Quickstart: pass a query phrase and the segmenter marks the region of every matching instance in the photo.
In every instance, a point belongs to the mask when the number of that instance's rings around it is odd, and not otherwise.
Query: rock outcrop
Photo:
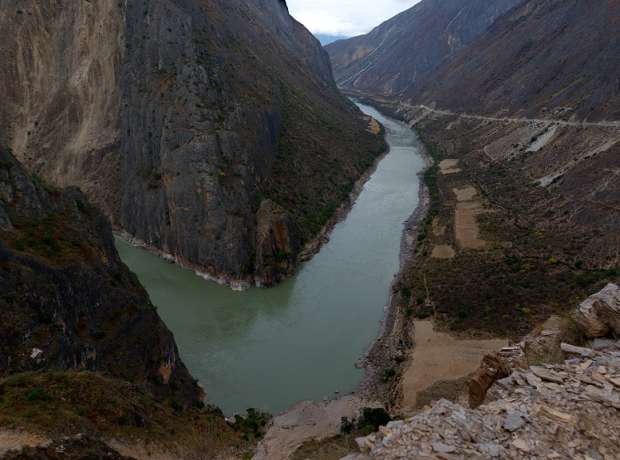
[[[497,354],[484,359],[480,370],[471,381],[474,388],[472,410],[457,403],[441,400],[409,419],[390,422],[378,432],[356,440],[362,453],[349,455],[348,460],[414,458],[421,456],[427,458],[443,458],[447,455],[463,458],[593,458],[612,459],[620,456],[620,416],[620,340],[598,338],[583,347],[563,343],[559,344],[554,340],[540,342],[541,346],[548,345],[547,355],[554,356],[560,351],[564,360],[554,364],[527,365],[529,360],[527,344],[541,337],[560,336],[567,331],[560,325],[559,330],[545,329],[532,333],[517,346],[507,348]],[[579,313],[585,303],[614,301],[620,291],[618,286],[609,284],[605,289],[591,297],[575,311]],[[610,327],[617,319],[602,317],[599,322]],[[586,334],[591,325],[577,325]],[[480,406],[489,387],[488,402]],[[548,326],[559,326],[558,322],[548,322]]]
[[[443,399],[410,419],[391,422],[379,432],[358,440],[359,444],[367,454],[351,455],[349,459],[377,458],[382,459],[423,458],[443,458],[447,455],[462,458],[530,458],[534,459],[573,458],[591,458],[614,459],[620,455],[618,434],[620,429],[620,389],[618,379],[620,372],[620,342],[614,342],[610,347],[597,351],[593,358],[571,358],[562,364],[531,368],[513,373],[510,377],[499,381],[493,391],[493,400],[477,409],[470,409]]]
[[[295,266],[296,256],[299,252],[301,244],[299,232],[289,214],[280,206],[270,200],[264,200],[260,206],[257,217],[256,265],[259,269],[256,274],[257,283],[264,285],[272,285],[279,281],[281,276],[291,274]]]
[[[257,212],[263,199],[271,199],[288,212],[304,243],[313,238],[348,194],[348,189],[384,148],[380,138],[369,132],[361,113],[338,92],[333,82],[329,59],[317,40],[288,14],[286,3],[280,0],[112,0],[69,2],[26,0],[0,2],[0,54],[4,63],[0,70],[0,90],[5,98],[0,110],[0,145],[10,148],[27,169],[58,186],[78,185],[94,204],[102,208],[115,226],[144,243],[172,255],[178,262],[227,281],[254,282],[254,274],[275,269],[254,265],[264,260],[256,255]]]
[[[574,313],[574,318],[581,328],[586,336],[590,338],[603,337],[611,333],[620,336],[620,288],[617,284],[610,283],[601,291],[585,300]]]
[[[0,149],[0,309],[3,313],[0,328],[0,377],[31,371],[95,371],[144,386],[158,399],[169,399],[181,406],[190,406],[201,402],[203,393],[180,359],[173,336],[163,323],[137,279],[120,260],[115,248],[110,224],[100,211],[90,205],[84,195],[75,188],[63,190],[48,187],[38,179],[30,177],[12,155]]]

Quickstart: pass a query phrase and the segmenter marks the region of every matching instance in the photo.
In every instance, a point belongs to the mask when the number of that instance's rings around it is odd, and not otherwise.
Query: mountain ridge
[[[419,3],[381,24],[367,34],[326,46],[326,49],[330,55],[337,83],[346,90],[371,92],[376,95],[395,96],[405,93],[410,87],[423,84],[440,64],[472,41],[486,30],[496,18],[516,5],[521,0],[496,0],[490,3],[478,0],[465,4],[456,0],[444,0],[430,1],[426,0]]]

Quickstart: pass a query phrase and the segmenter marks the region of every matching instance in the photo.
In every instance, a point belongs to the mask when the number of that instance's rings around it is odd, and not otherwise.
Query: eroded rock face
[[[574,318],[587,337],[591,338],[604,337],[611,333],[620,335],[620,287],[616,284],[610,282],[607,286],[581,303],[573,315]]]
[[[347,197],[347,186],[361,175],[383,148],[382,141],[368,131],[360,112],[336,91],[327,55],[310,33],[289,16],[285,3],[278,0],[106,0],[91,2],[22,1],[0,1],[0,49],[4,64],[0,70],[0,88],[6,99],[0,110],[0,145],[10,147],[27,168],[59,186],[76,185],[109,216],[114,225],[136,238],[173,256],[180,262],[226,280],[253,281],[253,274],[264,270],[256,265],[256,213],[263,198],[273,199],[289,212],[305,242],[317,234],[334,209]]]
[[[296,255],[299,251],[301,246],[299,232],[291,218],[286,211],[271,200],[264,200],[259,209],[257,219],[258,226],[257,230],[256,255],[256,266],[260,268],[256,275],[261,285],[269,286],[279,281],[279,277],[290,273],[294,268]]]
[[[75,188],[64,190],[51,189],[30,178],[10,154],[0,150],[0,214],[8,217],[8,225],[0,226],[0,309],[3,313],[0,328],[0,376],[29,371],[82,370],[99,371],[114,377],[146,385],[157,398],[172,398],[182,405],[196,404],[202,397],[202,392],[181,361],[173,336],[163,323],[137,279],[120,260],[115,248],[110,225],[107,219]]]

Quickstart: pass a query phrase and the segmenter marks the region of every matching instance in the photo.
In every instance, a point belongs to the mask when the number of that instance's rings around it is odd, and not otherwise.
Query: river
[[[193,375],[207,391],[209,402],[218,406],[227,414],[241,412],[251,406],[275,414],[302,400],[316,400],[353,391],[363,379],[363,371],[354,366],[377,336],[393,278],[399,268],[400,241],[404,223],[418,205],[419,173],[424,167],[416,136],[406,125],[384,116],[371,107],[359,104],[361,109],[385,125],[390,151],[379,163],[345,220],[336,225],[329,241],[316,256],[302,266],[295,277],[272,289],[253,288],[240,293],[200,278],[191,271],[169,263],[146,251],[117,240],[117,246],[122,259],[137,275],[147,290],[161,317],[174,334],[184,361]]]

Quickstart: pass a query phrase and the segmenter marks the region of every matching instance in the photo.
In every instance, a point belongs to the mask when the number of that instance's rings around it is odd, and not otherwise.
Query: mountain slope
[[[396,114],[415,127],[435,164],[424,176],[432,198],[428,216],[419,226],[416,251],[397,280],[398,302],[404,307],[403,322],[410,316],[427,317],[432,311],[434,319],[454,330],[508,336],[524,333],[554,312],[563,312],[572,299],[619,277],[620,265],[618,230],[620,226],[620,117],[618,112],[620,83],[620,2],[613,0],[590,2],[551,0],[520,0],[460,45],[448,50],[442,30],[455,28],[460,16],[448,27],[442,1],[427,1],[383,24],[368,36],[341,42],[328,47],[342,90],[361,97]],[[364,71],[347,81],[347,72]],[[359,51],[360,58],[351,62],[349,57]],[[411,65],[422,56],[424,66]],[[391,41],[391,35],[402,37],[399,42]],[[493,8],[498,2],[485,2]],[[431,53],[444,49],[433,58]]]
[[[58,190],[46,187],[37,179],[30,178],[10,153],[0,149],[0,309],[3,313],[0,328],[0,377],[31,371],[96,371],[143,386],[159,399],[171,399],[185,407],[201,402],[202,392],[181,361],[173,336],[159,318],[146,293],[135,277],[120,260],[115,248],[109,222],[98,210],[92,207],[77,189]]]
[[[0,111],[0,143],[10,147],[27,168],[59,186],[78,185],[111,219],[115,227],[153,247],[173,255],[177,261],[224,280],[272,283],[293,270],[299,250],[312,239],[347,195],[352,183],[364,172],[383,148],[381,139],[367,131],[367,119],[336,91],[327,54],[313,36],[289,16],[284,0],[142,0],[75,2],[61,7],[52,0],[15,2],[0,1],[1,50],[6,64],[0,70],[0,88],[7,98]],[[258,234],[272,219],[260,212],[262,200],[283,219],[288,233],[282,238],[277,228]]]
[[[423,103],[436,103],[438,107],[447,107],[456,111],[476,113],[497,113],[504,111],[513,115],[534,116],[542,115],[566,118],[574,115],[580,120],[620,120],[620,61],[618,54],[620,47],[620,2],[611,0],[594,2],[546,0],[537,2],[527,1],[499,19],[481,38],[457,54],[437,72],[427,86],[417,88],[405,95]]]
[[[491,1],[477,0],[465,2],[457,0],[425,0],[380,25],[365,35],[337,42],[326,47],[332,61],[336,80],[341,87],[350,90],[370,92],[375,95],[396,96],[425,83],[440,64],[483,33],[497,17],[517,4],[521,0],[495,0]]]

